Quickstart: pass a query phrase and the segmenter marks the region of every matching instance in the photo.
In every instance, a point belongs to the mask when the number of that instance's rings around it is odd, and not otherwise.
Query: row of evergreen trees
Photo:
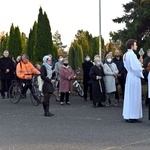
[[[88,54],[93,61],[94,56],[98,54],[99,54],[99,37],[93,37],[88,31],[78,30],[77,34],[75,36],[74,42],[72,42],[72,43],[69,50],[69,57],[68,55],[70,64],[71,65],[73,69],[77,69],[79,66],[81,69],[82,65],[83,60],[84,62],[84,57]],[[102,56],[103,56],[105,52],[104,49],[105,49],[104,46],[104,40],[102,37]]]
[[[38,20],[34,22],[32,29],[30,29],[29,38],[24,33],[20,33],[19,27],[14,27],[13,23],[8,34],[4,34],[0,39],[0,54],[2,55],[3,50],[7,49],[11,52],[9,53],[15,57],[15,58],[23,52],[28,54],[32,62],[41,62],[43,56],[51,52],[54,58],[58,58],[58,54],[63,54],[63,50],[67,46],[62,44],[61,40],[61,36],[57,30],[53,36],[52,36],[50,24],[47,15],[45,11],[44,13],[41,7],[40,7],[38,16]],[[126,51],[125,42],[130,38],[138,39],[137,40],[140,49],[142,46],[145,50],[149,49],[150,42],[150,8],[149,10],[150,1],[144,0],[131,0],[131,2],[123,5],[125,15],[112,20],[116,23],[125,23],[125,28],[116,32],[110,32],[111,39],[109,44],[106,44],[106,48],[104,45],[104,41],[102,38],[102,56],[104,55],[105,49],[114,51],[115,48],[121,49],[124,54],[125,49]],[[94,55],[99,54],[99,37],[93,37],[88,31],[78,30],[74,40],[70,45],[68,59],[69,57],[69,62],[73,69],[76,69],[81,66],[81,65],[84,60],[84,56],[88,54],[93,60]]]
[[[57,58],[58,56],[57,49],[57,45],[54,45],[52,40],[52,36],[50,24],[47,15],[45,11],[44,13],[42,9],[41,6],[39,10],[38,21],[35,21],[32,29],[30,29],[29,37],[26,36],[25,33],[20,33],[20,30],[18,26],[16,27],[12,24],[10,29],[9,36],[8,33],[2,36],[0,44],[0,51],[2,55],[3,50],[8,49],[11,55],[15,58],[22,53],[26,53],[30,58],[31,61],[35,62],[39,62],[42,60],[43,56],[50,53],[55,57]]]
[[[9,34],[7,33],[3,35],[0,41],[0,52],[2,56],[2,54],[3,50],[8,49],[11,55],[15,58],[22,53],[26,53],[30,58],[31,62],[41,62],[42,59],[44,55],[48,54],[52,54],[54,58],[58,59],[58,55],[62,55],[64,54],[64,50],[66,47],[61,41],[61,36],[57,30],[53,36],[52,36],[50,24],[47,15],[45,11],[44,13],[41,7],[40,7],[38,16],[38,20],[34,22],[33,26],[30,30],[28,38],[24,33],[20,33],[20,30],[18,26],[16,28],[12,23]],[[69,62],[73,69],[78,69],[76,68],[81,67],[82,63],[84,60],[84,56],[88,54],[93,60],[94,55],[98,54],[99,48],[99,37],[93,37],[88,31],[78,30],[74,40],[71,44],[70,48],[69,49],[69,54],[67,57],[69,58]],[[102,38],[102,46],[104,50],[104,41]]]

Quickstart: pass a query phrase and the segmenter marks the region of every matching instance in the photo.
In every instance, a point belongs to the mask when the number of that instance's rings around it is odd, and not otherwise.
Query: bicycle
[[[84,96],[84,91],[80,83],[81,83],[79,79],[76,77],[74,83],[73,81],[73,86],[75,86],[76,87],[76,91],[79,96],[82,97]],[[76,74],[80,76],[81,70],[78,66],[78,68]]]
[[[76,88],[77,94],[82,97],[84,96],[84,92],[82,87],[81,86],[78,79],[76,79],[73,83],[73,84]]]
[[[11,102],[15,104],[19,102],[23,97],[22,93],[23,85],[24,83],[20,81],[17,80],[13,80],[13,81],[9,89],[9,98],[10,102]],[[40,104],[41,100],[41,94],[38,88],[38,86],[37,77],[35,76],[33,76],[31,82],[31,86],[32,84],[30,95],[30,99],[33,105],[36,106]]]
[[[32,87],[31,90],[30,96],[32,104],[36,106],[40,104],[41,102],[41,92],[39,91],[39,87],[38,83],[37,78],[36,76],[33,76],[31,82]]]

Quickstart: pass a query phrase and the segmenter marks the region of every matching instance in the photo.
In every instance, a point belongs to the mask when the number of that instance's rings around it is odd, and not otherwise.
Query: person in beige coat
[[[106,57],[106,61],[104,65],[103,66],[104,73],[105,75],[105,80],[104,78],[105,83],[106,97],[106,104],[104,105],[108,106],[110,105],[109,101],[110,99],[111,105],[116,106],[117,106],[117,102],[115,102],[115,98],[116,84],[116,80],[118,72],[118,70],[116,64],[112,62],[112,57],[111,55],[107,55]]]

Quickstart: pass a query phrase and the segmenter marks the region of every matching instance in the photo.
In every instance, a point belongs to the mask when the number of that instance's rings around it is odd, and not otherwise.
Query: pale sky
[[[28,36],[30,29],[33,25],[35,20],[37,21],[40,5],[45,12],[46,12],[50,22],[51,31],[53,35],[57,29],[62,37],[62,42],[69,47],[71,43],[74,39],[74,37],[78,30],[86,30],[94,36],[99,36],[99,0],[0,0],[1,7],[0,10],[0,32],[2,31],[9,32],[12,22],[15,26],[19,26],[21,32],[24,32]],[[122,4],[125,4],[132,0],[101,0],[101,33],[105,40],[105,43],[109,41],[109,31],[115,31],[124,27],[124,25],[113,23],[112,19],[124,15],[123,11]]]

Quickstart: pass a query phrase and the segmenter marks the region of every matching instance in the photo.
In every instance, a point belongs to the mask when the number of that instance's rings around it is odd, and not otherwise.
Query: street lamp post
[[[101,52],[101,0],[99,0],[99,54],[101,59],[102,59]]]

